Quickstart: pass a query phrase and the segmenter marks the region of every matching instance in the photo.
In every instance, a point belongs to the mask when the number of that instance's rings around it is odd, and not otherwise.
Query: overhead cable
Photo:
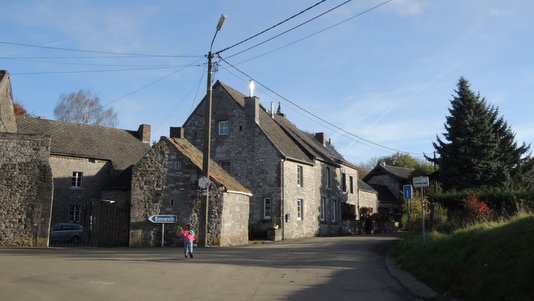
[[[201,57],[198,55],[178,55],[156,54],[139,53],[117,52],[105,51],[80,49],[68,48],[48,46],[29,44],[20,43],[4,41],[0,41],[0,44],[19,46],[26,47],[39,48],[57,50],[65,51],[80,52],[89,53],[106,54],[110,54],[126,56],[134,56],[157,57],[190,57],[194,58]]]
[[[285,31],[270,38],[245,49],[241,51],[231,55],[227,57],[228,59],[243,53],[257,47],[266,43],[285,34],[298,28],[324,15],[352,1],[353,0],[346,0],[346,1],[320,14]],[[217,55],[220,52],[216,52]]]
[[[278,26],[300,15],[313,8],[326,1],[327,0],[321,0],[315,4],[284,20],[252,36],[232,45],[221,50],[216,52],[216,54],[218,54],[228,50],[246,42]]]
[[[272,93],[296,107],[317,119],[333,127],[338,130],[362,141],[364,141],[373,145],[396,152],[411,154],[420,156],[420,154],[417,154],[400,150],[383,145],[357,135],[346,130],[320,117],[283,96],[246,73],[233,65],[219,55],[220,59],[231,67],[235,70],[248,78],[252,80]]]

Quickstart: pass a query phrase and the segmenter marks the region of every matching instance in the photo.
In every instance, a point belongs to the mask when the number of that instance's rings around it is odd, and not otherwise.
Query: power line
[[[204,59],[205,58],[201,58],[189,64],[183,66],[179,69],[173,71],[173,72],[169,73],[164,76],[157,79],[143,86],[125,94],[122,96],[106,104],[99,107],[99,108],[95,109],[88,113],[92,113],[99,110],[103,110],[103,108],[108,106],[121,100],[131,95],[151,86],[175,74],[179,72],[188,67],[192,66],[196,64],[200,61]]]
[[[154,131],[156,132],[161,126],[174,112],[185,100],[192,92],[195,88],[196,85],[196,93],[193,99],[194,100],[196,99],[204,74],[204,69],[202,69],[200,78],[197,83],[194,83],[194,84],[191,88],[172,109],[168,113],[160,122],[155,128]]]
[[[326,1],[327,0],[322,0],[292,16],[256,34],[239,42],[234,44],[219,51],[215,54],[219,54],[246,42],[274,28],[298,16],[315,7]]]
[[[113,69],[105,69],[89,70],[67,71],[54,71],[32,72],[14,72],[10,74],[17,75],[32,75],[55,74],[69,74],[92,73],[115,72],[133,71],[156,70],[169,69],[180,68],[193,67],[189,64],[185,66],[178,66],[156,67],[135,68]]]
[[[337,126],[334,124],[322,118],[302,107],[285,97],[281,95],[259,81],[238,68],[233,65],[227,61],[219,55],[219,58],[235,70],[248,78],[253,80],[261,86],[277,96],[303,111],[317,119],[352,137],[379,147],[390,150],[396,152],[411,154],[420,156],[417,154],[400,150],[383,145],[357,135]]]
[[[294,30],[318,18],[352,1],[353,0],[346,0],[346,1],[322,13],[316,16],[285,31],[270,38],[245,49],[232,55],[226,58],[231,58],[238,55],[257,47],[266,43],[289,32]],[[220,52],[216,52],[217,55]]]
[[[117,52],[94,50],[79,49],[58,47],[29,44],[20,43],[4,41],[0,41],[0,44],[19,46],[23,47],[27,47],[47,49],[66,51],[79,52],[90,53],[105,54],[109,54],[127,56],[133,56],[156,57],[171,57],[175,58],[177,57],[196,58],[200,55],[176,55],[154,54],[139,53]]]
[[[235,64],[238,65],[250,61],[269,54],[277,51],[300,42],[307,39],[338,26],[351,20],[355,18],[363,15],[388,3],[394,0],[388,0],[375,6],[363,11],[332,25],[297,40],[282,46],[261,54],[240,62]]]

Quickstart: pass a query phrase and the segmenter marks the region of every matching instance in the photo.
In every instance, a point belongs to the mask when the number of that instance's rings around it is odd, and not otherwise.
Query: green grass
[[[534,300],[534,214],[522,214],[505,222],[480,224],[459,230],[449,234],[444,234],[435,232],[427,233],[425,246],[420,235],[414,235],[407,237],[396,245],[394,252],[394,256],[403,269],[411,273],[419,279],[440,292],[446,292],[458,298],[465,300]]]

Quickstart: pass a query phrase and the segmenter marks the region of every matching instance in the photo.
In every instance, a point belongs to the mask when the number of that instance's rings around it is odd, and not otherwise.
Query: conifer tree
[[[445,130],[443,134],[445,141],[437,137],[437,141],[433,145],[439,157],[427,159],[437,165],[439,170],[437,175],[445,190],[484,187],[491,187],[508,188],[512,185],[514,177],[520,174],[521,168],[528,158],[527,153],[530,146],[523,144],[520,148],[515,141],[515,134],[499,114],[498,109],[487,104],[485,99],[471,91],[468,81],[462,77],[457,84],[456,94],[451,102],[450,115],[446,117]]]

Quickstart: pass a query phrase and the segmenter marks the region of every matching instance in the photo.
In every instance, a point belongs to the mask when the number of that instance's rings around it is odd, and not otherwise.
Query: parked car
[[[79,224],[73,223],[59,223],[52,226],[50,240],[53,242],[61,242],[80,243],[83,236],[83,226]]]

